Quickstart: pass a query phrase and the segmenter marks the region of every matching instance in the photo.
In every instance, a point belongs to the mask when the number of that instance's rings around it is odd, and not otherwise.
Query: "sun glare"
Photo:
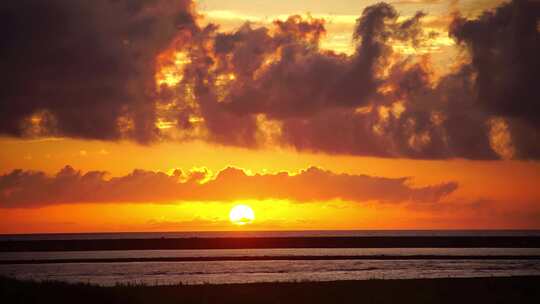
[[[255,216],[254,212],[252,208],[246,205],[240,204],[242,205],[235,205],[231,210],[229,214],[230,221],[234,224],[239,225],[244,225],[249,224],[253,222],[255,218]]]

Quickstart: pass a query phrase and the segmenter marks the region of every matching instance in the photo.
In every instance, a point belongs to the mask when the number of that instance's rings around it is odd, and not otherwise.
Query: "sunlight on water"
[[[186,262],[164,263],[157,262],[135,263],[99,263],[24,265],[0,265],[0,274],[15,277],[20,279],[57,280],[72,282],[84,282],[105,285],[112,285],[119,283],[172,284],[179,283],[192,284],[210,283],[214,284],[288,281],[323,281],[346,280],[426,278],[534,275],[540,275],[540,260],[493,260],[489,261],[451,260],[421,260],[407,261],[403,260],[381,261],[370,260],[356,261],[332,260],[334,261],[237,261],[215,262]]]

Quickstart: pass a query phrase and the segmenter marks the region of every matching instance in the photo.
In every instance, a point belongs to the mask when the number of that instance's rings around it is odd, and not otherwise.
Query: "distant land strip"
[[[527,256],[519,255],[464,255],[460,256],[454,255],[408,255],[410,256],[396,255],[348,256],[331,255],[327,256],[233,256],[201,257],[162,257],[140,258],[87,258],[65,259],[40,259],[0,260],[0,265],[25,264],[49,264],[82,263],[118,263],[141,262],[194,262],[217,261],[272,261],[295,260],[540,260],[540,255]]]
[[[181,249],[230,249],[281,248],[540,248],[540,237],[536,236],[459,236],[443,237],[401,236],[395,237],[390,237],[247,237],[235,238],[231,237],[213,238],[171,238],[137,239],[61,240],[14,240],[0,241],[0,252],[33,251],[82,251],[105,250],[134,250]]]

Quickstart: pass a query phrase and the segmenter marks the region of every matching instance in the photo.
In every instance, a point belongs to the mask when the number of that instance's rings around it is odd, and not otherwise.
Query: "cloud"
[[[438,37],[422,27],[426,13],[419,12],[408,18],[401,18],[391,5],[381,3],[367,7],[357,21],[352,37],[356,50],[351,56],[319,49],[320,40],[325,34],[325,20],[309,17],[292,16],[285,21],[275,21],[273,27],[253,27],[249,22],[234,32],[220,33],[205,29],[195,44],[182,50],[189,53],[195,50],[191,64],[184,67],[184,78],[177,88],[177,100],[188,99],[183,93],[189,91],[199,103],[177,102],[182,117],[197,117],[197,124],[182,123],[186,132],[202,124],[205,139],[222,144],[249,147],[261,147],[272,137],[271,143],[303,151],[370,156],[430,159],[463,158],[473,159],[540,158],[537,125],[531,118],[539,111],[534,106],[519,108],[514,98],[523,97],[526,104],[537,104],[534,89],[529,85],[536,77],[534,66],[537,58],[531,55],[522,57],[512,53],[508,60],[518,63],[512,73],[510,65],[498,65],[495,57],[487,65],[499,70],[496,74],[509,73],[503,90],[516,93],[498,94],[496,99],[482,95],[482,70],[476,63],[478,57],[470,46],[483,38],[480,34],[468,40],[458,34],[465,25],[489,23],[485,28],[495,33],[519,31],[524,33],[523,40],[516,39],[517,46],[504,37],[489,39],[485,51],[502,48],[493,54],[504,54],[503,48],[535,50],[539,46],[535,19],[529,18],[537,12],[534,5],[529,8],[513,1],[473,21],[453,14],[450,34],[470,53],[471,61],[466,60],[448,73],[435,77],[428,56],[416,55],[414,49],[425,49]],[[517,116],[505,110],[493,111],[484,105],[497,103],[498,98],[523,113]],[[412,55],[404,55],[395,50],[395,45],[412,51]],[[529,17],[526,22],[518,23],[520,13]],[[515,15],[501,16],[506,10],[516,10]],[[503,22],[490,22],[490,18],[504,18]]]
[[[0,76],[6,88],[1,95],[0,133],[16,136],[65,136],[112,140],[127,138],[143,143],[161,140],[203,140],[217,144],[256,148],[278,145],[302,151],[367,156],[430,159],[464,158],[473,159],[540,159],[538,92],[534,86],[540,77],[538,16],[540,11],[538,2],[513,0],[470,20],[456,13],[444,17],[434,33],[432,20],[424,12],[402,17],[391,4],[380,3],[366,7],[357,19],[350,39],[355,51],[349,55],[322,49],[320,45],[327,32],[325,19],[295,15],[280,19],[267,26],[246,23],[233,31],[221,31],[218,24],[200,25],[190,1],[97,1],[90,4],[56,0],[46,6],[30,1],[10,2],[1,8],[6,30],[0,53],[7,64]],[[449,23],[448,33],[466,55],[444,73],[435,75],[428,50],[437,43],[450,43],[439,30]]]
[[[173,38],[184,28],[188,28],[194,25],[190,1],[155,0],[85,1],[53,0],[47,2],[24,0],[20,1],[4,1],[0,7],[1,27],[0,57],[3,63],[0,79],[3,88],[0,94],[0,134],[15,136],[42,136],[55,135],[79,138],[114,140],[125,136],[141,142],[148,142],[154,139],[157,131],[154,125],[155,115],[154,63],[156,55],[168,47]]]
[[[450,27],[450,34],[454,37],[468,49],[471,55],[471,64],[477,73],[475,84],[479,104],[488,114],[504,117],[512,122],[509,127],[513,139],[518,147],[517,152],[522,158],[533,157],[538,157],[540,153],[539,137],[540,121],[538,117],[540,110],[540,91],[536,87],[540,78],[540,33],[539,29],[540,7],[540,1],[514,1],[499,7],[495,10],[484,12],[477,20],[469,20],[460,16],[456,17]]]
[[[186,201],[215,201],[230,202],[240,200],[284,199],[299,202],[327,201],[337,199],[355,202],[377,201],[383,203],[399,203],[403,202],[422,203],[435,203],[455,191],[458,186],[456,182],[450,182],[420,187],[414,187],[410,185],[411,178],[389,178],[360,175],[340,174],[314,167],[309,168],[293,175],[283,172],[272,174],[247,175],[243,170],[229,167],[221,171],[213,178],[205,171],[184,172],[177,170],[171,175],[159,172],[136,170],[126,176],[106,178],[106,171],[90,171],[84,174],[67,165],[54,176],[48,176],[43,172],[15,170],[0,177],[0,208],[17,208],[38,207],[55,204],[114,202],[172,203]]]

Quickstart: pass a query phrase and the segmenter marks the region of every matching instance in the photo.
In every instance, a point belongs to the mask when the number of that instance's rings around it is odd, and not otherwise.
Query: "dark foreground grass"
[[[151,286],[127,286],[101,287],[85,284],[72,284],[56,282],[38,282],[20,281],[8,278],[0,278],[0,302],[13,304],[18,303],[50,303],[59,304],[63,303],[84,304],[129,303],[233,303],[237,304],[250,303],[404,303],[540,303],[540,277],[510,277],[508,278],[486,278],[387,280],[320,282],[277,283],[260,283],[252,284]]]

